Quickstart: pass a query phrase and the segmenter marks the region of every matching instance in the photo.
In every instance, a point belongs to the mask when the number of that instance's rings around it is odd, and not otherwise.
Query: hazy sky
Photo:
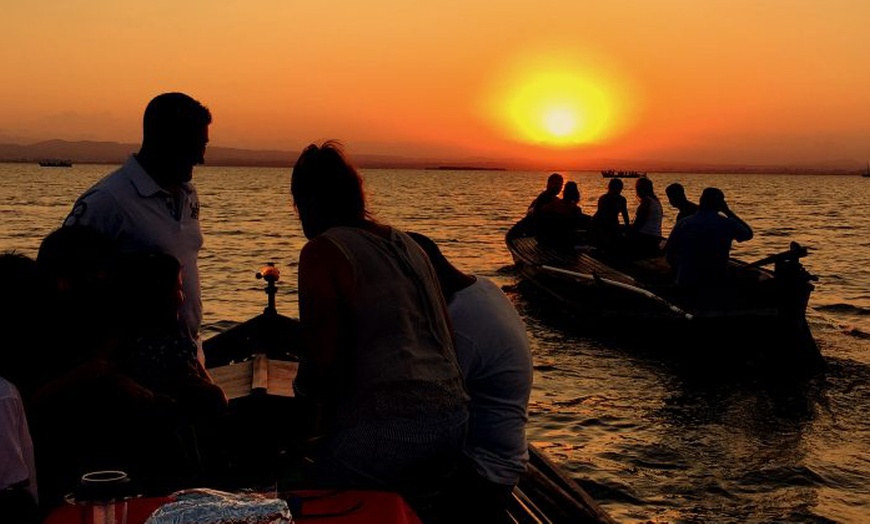
[[[163,91],[184,91],[205,103],[213,112],[212,145],[296,151],[311,141],[339,137],[351,153],[382,153],[411,156],[523,158],[545,165],[604,158],[727,163],[800,163],[849,159],[863,163],[870,155],[870,2],[863,0],[609,0],[605,2],[530,0],[385,1],[335,0],[328,2],[285,0],[0,0],[0,142],[25,143],[50,138],[139,142],[142,110],[150,98]]]

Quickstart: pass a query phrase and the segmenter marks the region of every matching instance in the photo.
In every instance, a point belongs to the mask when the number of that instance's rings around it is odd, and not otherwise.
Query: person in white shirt
[[[79,197],[64,222],[64,226],[77,225],[92,227],[117,243],[119,249],[124,252],[158,251],[173,255],[181,262],[185,298],[179,320],[191,339],[198,341],[202,314],[201,294],[197,260],[203,240],[199,222],[200,206],[195,186],[191,183],[194,165],[203,164],[211,115],[209,110],[199,102],[184,93],[164,93],[152,99],[145,109],[143,120],[143,139],[139,151],[128,159],[124,165],[98,182]]]
[[[660,243],[662,243],[662,229],[663,209],[660,201],[655,193],[652,180],[645,177],[637,178],[635,189],[638,201],[634,219],[630,226],[632,250],[638,256],[654,256],[660,253]]]
[[[13,495],[5,492],[19,490],[30,495],[34,504],[37,500],[37,488],[33,446],[21,397],[15,385],[0,376],[0,491],[5,493],[0,499],[0,511],[10,509],[5,505],[6,497],[21,499],[20,495]],[[28,504],[25,498],[22,504]]]
[[[28,327],[32,322],[33,309],[38,302],[35,289],[37,272],[36,262],[22,254],[6,253],[0,255],[0,296],[4,305],[0,321],[4,335],[3,352],[0,356],[0,400],[0,522],[29,523],[38,523],[38,494],[33,445],[21,393],[12,380],[25,380],[27,372],[26,358],[22,359],[26,346],[25,337],[32,333]]]
[[[471,401],[471,413],[464,453],[467,458],[453,487],[449,507],[462,507],[468,522],[495,523],[507,522],[506,505],[528,462],[528,444],[526,438],[527,410],[533,379],[533,365],[525,324],[508,298],[494,282],[481,276],[465,274],[450,263],[431,239],[413,231],[410,235],[430,258],[446,301],[453,326],[457,357]]]

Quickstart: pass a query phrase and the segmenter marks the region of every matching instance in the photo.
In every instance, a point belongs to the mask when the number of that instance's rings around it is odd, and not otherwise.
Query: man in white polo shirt
[[[94,228],[116,241],[120,250],[128,252],[157,251],[173,255],[181,262],[184,297],[180,318],[184,331],[199,342],[199,330],[202,318],[202,308],[197,259],[203,240],[199,222],[200,205],[195,187],[191,182],[194,165],[203,164],[211,115],[206,107],[186,94],[174,92],[157,95],[146,107],[143,120],[143,139],[138,153],[131,155],[124,165],[95,184],[78,198],[63,225],[82,225]]]

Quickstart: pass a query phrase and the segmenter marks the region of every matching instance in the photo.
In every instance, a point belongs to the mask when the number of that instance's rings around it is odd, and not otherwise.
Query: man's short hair
[[[555,181],[562,182],[564,180],[562,175],[558,173],[552,173],[548,178],[548,184]]]
[[[665,191],[667,195],[672,196],[685,196],[685,191],[683,185],[677,182],[674,182],[667,186]]]
[[[146,107],[143,118],[143,141],[148,142],[163,143],[174,142],[179,138],[187,137],[198,132],[211,123],[212,119],[211,113],[202,103],[183,93],[177,92],[171,92],[159,95],[152,99]]]
[[[724,194],[720,189],[713,187],[709,187],[704,189],[699,200],[699,207],[706,210],[719,210],[722,204],[725,200]]]

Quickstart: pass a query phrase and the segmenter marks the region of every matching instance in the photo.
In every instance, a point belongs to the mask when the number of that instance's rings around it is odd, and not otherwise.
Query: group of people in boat
[[[36,523],[71,492],[85,472],[123,469],[135,482],[139,494],[164,495],[181,488],[214,485],[225,470],[228,400],[209,374],[199,332],[202,315],[197,259],[202,243],[199,197],[192,182],[193,166],[203,163],[212,115],[202,103],[183,93],[164,93],[151,100],[144,113],[140,151],[77,198],[63,224],[44,238],[35,259],[15,252],[0,256],[5,343],[0,359],[0,521]],[[424,522],[505,522],[507,500],[529,461],[525,432],[533,366],[524,324],[508,298],[492,281],[457,269],[426,234],[399,230],[372,217],[359,174],[336,141],[305,147],[290,173],[289,194],[307,240],[299,255],[298,286],[302,342],[295,385],[296,399],[313,416],[298,420],[307,441],[303,482],[306,486],[385,489],[403,494]]]
[[[523,221],[543,245],[570,250],[581,244],[591,246],[612,257],[637,259],[664,256],[671,267],[675,283],[686,288],[710,288],[727,282],[728,263],[732,241],[741,242],[751,239],[753,235],[751,227],[730,209],[721,190],[714,187],[704,189],[697,204],[687,198],[684,187],[678,181],[671,184],[665,189],[669,204],[678,211],[673,228],[667,237],[662,235],[663,207],[655,192],[652,178],[638,177],[635,182],[636,207],[632,219],[629,215],[627,198],[621,194],[625,185],[620,178],[609,178],[606,192],[598,198],[596,210],[591,216],[583,213],[577,203],[579,196],[576,181],[565,182],[562,174],[554,173],[548,176],[546,189],[533,200]]]

